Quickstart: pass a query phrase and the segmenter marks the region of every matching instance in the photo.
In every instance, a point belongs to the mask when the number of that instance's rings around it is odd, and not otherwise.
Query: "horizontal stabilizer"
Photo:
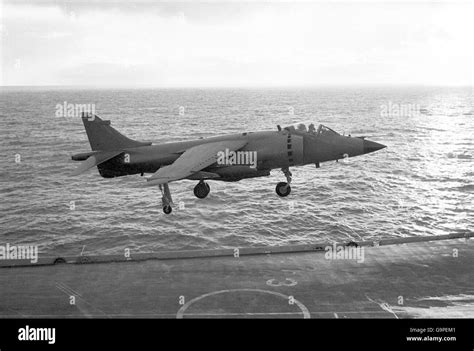
[[[72,175],[78,175],[93,167],[94,167],[119,155],[123,152],[121,151],[112,151],[108,152],[99,152],[94,154],[90,156],[84,161],[83,160],[79,167],[75,169]]]

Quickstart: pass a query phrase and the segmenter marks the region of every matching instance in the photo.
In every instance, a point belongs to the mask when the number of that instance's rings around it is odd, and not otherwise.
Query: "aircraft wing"
[[[247,140],[233,140],[229,141],[221,141],[208,143],[195,146],[187,150],[172,164],[161,168],[152,175],[151,177],[147,178],[147,185],[158,185],[186,178],[198,172],[211,165],[217,161],[217,153],[226,149],[230,151],[235,151],[247,144]]]

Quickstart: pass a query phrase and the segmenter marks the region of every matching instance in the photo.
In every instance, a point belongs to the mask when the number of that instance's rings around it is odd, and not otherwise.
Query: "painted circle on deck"
[[[291,278],[285,278],[285,280],[283,281],[279,281],[275,279],[271,279],[267,280],[266,284],[269,286],[279,287],[280,286],[293,286],[297,285],[297,281]]]
[[[280,299],[284,299],[285,304],[289,305],[290,297],[281,293],[266,290],[258,289],[232,289],[228,290],[223,290],[211,292],[197,297],[189,301],[182,306],[178,311],[176,317],[178,319],[184,318],[186,312],[191,306],[195,306],[197,302],[202,302],[202,301],[211,297],[215,297],[220,295],[236,293],[253,293],[270,295],[274,297],[278,297]],[[299,301],[293,297],[292,300],[293,304],[291,306],[295,306],[301,311],[297,314],[302,314],[304,319],[309,319],[310,315],[309,311],[306,306]],[[254,315],[258,315],[257,313],[245,313],[241,314],[250,316]],[[281,313],[277,312],[271,312],[274,314],[284,314],[284,312]],[[228,316],[235,316],[236,314],[229,313]],[[221,316],[225,316],[227,313],[221,313]],[[266,315],[266,313],[261,313],[260,315]],[[268,313],[269,317],[272,313]]]

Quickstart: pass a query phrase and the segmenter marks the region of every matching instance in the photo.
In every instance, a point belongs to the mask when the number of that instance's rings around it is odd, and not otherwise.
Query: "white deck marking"
[[[281,297],[288,302],[289,296],[276,292],[272,291],[257,289],[232,289],[230,290],[223,290],[211,292],[197,297],[189,301],[180,308],[177,313],[176,316],[177,319],[182,319],[186,310],[194,303],[198,301],[207,297],[225,293],[240,292],[256,292],[273,295]],[[294,299],[294,304],[299,307],[303,315],[303,319],[308,319],[311,317],[309,312],[305,305],[304,305],[298,300]]]

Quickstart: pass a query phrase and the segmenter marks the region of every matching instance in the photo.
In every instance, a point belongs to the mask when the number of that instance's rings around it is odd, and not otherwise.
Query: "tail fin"
[[[151,142],[141,142],[130,139],[123,135],[114,128],[110,126],[110,121],[105,121],[94,115],[83,114],[82,119],[90,144],[93,151],[99,150],[104,151],[120,150],[128,148],[151,145]]]

